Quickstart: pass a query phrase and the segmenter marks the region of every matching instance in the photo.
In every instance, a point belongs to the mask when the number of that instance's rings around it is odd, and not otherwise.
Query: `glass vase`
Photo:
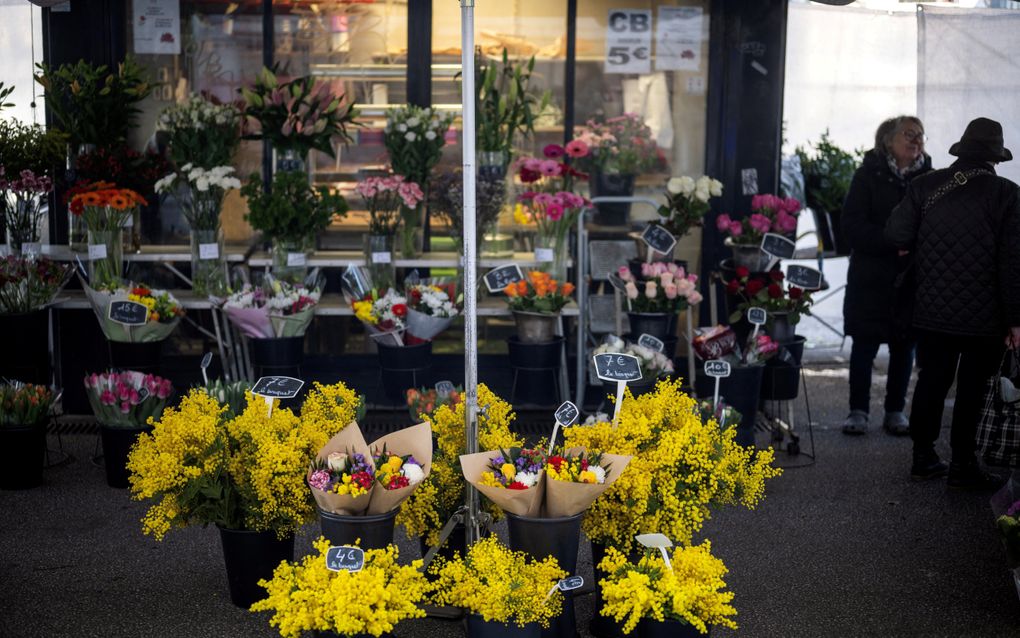
[[[423,249],[423,233],[425,206],[422,202],[418,207],[412,209],[402,205],[400,209],[401,222],[400,233],[399,231],[401,245],[400,249],[402,258],[411,259],[421,256]]]
[[[372,278],[373,287],[377,288],[380,292],[395,285],[394,248],[394,237],[387,235],[364,235],[364,244],[365,264]]]
[[[86,252],[88,244],[88,229],[81,215],[74,214],[68,205],[68,243],[72,251],[79,252]],[[78,171],[78,160],[80,156],[95,152],[96,144],[79,144],[77,145],[68,145],[66,162],[65,179],[68,185],[73,186],[79,178]]]
[[[224,255],[224,245],[222,232],[218,229],[199,229],[191,231],[191,276],[193,289],[196,294],[203,297],[210,296],[222,296],[226,293],[227,285],[227,270]]]
[[[141,206],[136,206],[126,218],[122,226],[123,244],[130,253],[137,254],[141,252]]]
[[[534,258],[537,263],[534,269],[546,272],[554,279],[559,282],[566,282],[568,257],[569,255],[567,237],[567,233],[555,233],[550,235],[536,234],[534,241]]]
[[[122,277],[123,254],[122,231],[118,229],[111,231],[88,231],[87,236],[87,248],[89,263],[88,271],[90,285],[95,289],[114,287],[118,286]]]
[[[41,201],[37,195],[28,199],[18,198],[6,204],[10,207],[5,214],[6,232],[6,238],[10,254],[20,256],[26,252],[36,254],[40,252],[38,226],[39,212]],[[25,244],[30,244],[32,249],[25,251]],[[0,201],[0,206],[4,205]]]
[[[308,262],[313,253],[314,241],[307,239],[298,241],[277,239],[273,241],[272,256],[273,261],[272,274],[276,279],[294,284],[302,282],[308,273]]]

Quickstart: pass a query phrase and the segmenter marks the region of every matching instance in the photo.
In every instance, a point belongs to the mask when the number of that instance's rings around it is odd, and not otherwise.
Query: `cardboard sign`
[[[524,276],[520,268],[517,264],[508,264],[493,269],[484,275],[483,279],[487,288],[490,293],[500,292],[504,290],[508,284],[523,280]]]
[[[794,242],[784,236],[773,233],[766,233],[762,239],[761,250],[776,259],[791,259],[794,255],[796,246]]]
[[[140,302],[126,301],[112,301],[109,306],[108,311],[108,318],[112,321],[125,326],[144,325],[147,323],[149,315],[149,308]]]
[[[729,377],[731,373],[731,367],[729,362],[722,360],[709,360],[704,363],[704,371],[707,376],[717,378],[722,378]]]
[[[806,290],[817,290],[821,288],[822,282],[822,273],[815,269],[805,266],[790,264],[787,269],[786,278],[788,284],[800,287]]]
[[[437,394],[441,397],[447,397],[451,395],[455,390],[455,386],[452,382],[447,380],[436,382],[435,387]]]
[[[638,345],[652,350],[661,353],[664,351],[664,342],[653,336],[642,332],[638,339]]]
[[[602,380],[613,382],[622,382],[636,381],[642,378],[639,361],[636,356],[620,353],[602,353],[594,356],[597,377]]]
[[[295,397],[303,386],[304,382],[302,380],[285,376],[268,376],[259,378],[252,389],[252,393],[258,395],[268,398],[275,398],[286,399]]]
[[[747,311],[746,315],[749,322],[754,325],[764,325],[767,320],[767,312],[764,308],[756,307],[750,307]]]
[[[664,228],[657,224],[648,224],[642,233],[641,238],[648,247],[658,253],[665,254],[671,254],[677,242],[676,238]]]
[[[579,411],[576,405],[569,401],[566,401],[559,406],[555,413],[555,418],[556,422],[565,426],[569,426],[575,423],[579,417]]]
[[[327,569],[334,571],[344,571],[357,572],[364,568],[364,551],[358,547],[344,546],[338,547],[331,547],[327,550],[326,561]]]
[[[560,580],[557,585],[560,591],[565,592],[575,590],[581,588],[585,582],[582,576],[573,576]]]

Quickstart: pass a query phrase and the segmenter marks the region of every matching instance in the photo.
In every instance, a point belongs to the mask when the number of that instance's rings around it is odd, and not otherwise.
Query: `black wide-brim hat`
[[[969,123],[961,139],[950,147],[949,153],[954,156],[996,162],[1012,161],[1013,157],[1009,149],[1004,147],[1002,127],[999,122],[986,118],[976,118]]]

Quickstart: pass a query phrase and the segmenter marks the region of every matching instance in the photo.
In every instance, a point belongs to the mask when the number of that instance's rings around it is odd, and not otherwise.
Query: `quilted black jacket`
[[[1020,202],[1017,184],[993,174],[979,175],[942,197],[922,214],[922,206],[931,193],[959,172],[977,168],[994,169],[990,163],[959,159],[946,169],[937,170],[916,179],[909,186],[906,197],[893,211],[885,230],[885,237],[894,246],[912,251],[916,260],[917,274],[914,319],[914,327],[945,333],[974,336],[1001,336],[1009,326],[1020,326]]]

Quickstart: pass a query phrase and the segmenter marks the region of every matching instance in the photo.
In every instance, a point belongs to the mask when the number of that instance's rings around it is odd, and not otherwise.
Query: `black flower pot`
[[[769,315],[770,324],[766,328],[766,333],[775,341],[779,343],[786,343],[793,342],[796,338],[796,326],[790,323],[790,313],[786,312],[780,313],[773,313]]]
[[[396,508],[390,512],[376,515],[354,516],[345,516],[319,510],[322,535],[335,546],[355,546],[365,549],[384,549],[393,542],[395,519],[401,508]]]
[[[754,428],[760,397],[764,365],[732,366],[730,376],[720,379],[719,395],[724,399],[726,404],[740,412],[742,417],[737,427],[736,442],[743,446],[753,446],[755,442]],[[699,366],[695,383],[695,390],[698,397],[712,399],[714,395],[715,379],[704,374]]]
[[[506,513],[509,531],[509,546],[511,550],[524,552],[537,560],[542,560],[551,555],[557,560],[560,567],[570,575],[576,575],[581,524],[583,513],[568,517],[550,518],[532,518]],[[576,634],[576,617],[572,592],[565,592],[561,615],[550,620],[550,627],[541,630],[541,637],[546,638],[573,638]]]
[[[4,348],[4,354],[0,358],[0,378],[4,378],[42,385],[50,385],[49,331],[48,310],[38,310],[30,313],[0,315],[0,334],[17,337],[7,339]]]
[[[0,489],[11,490],[28,489],[42,484],[46,450],[46,429],[48,420],[44,420],[39,423],[29,426],[0,426]]]
[[[630,331],[632,335],[648,334],[662,341],[671,336],[675,336],[677,314],[673,313],[650,313],[628,312]]]
[[[659,621],[653,619],[643,618],[636,627],[636,634],[638,638],[703,638],[711,634],[711,626],[708,626],[709,631],[705,634],[700,633],[696,628],[686,622],[670,619]]]
[[[108,486],[120,489],[129,488],[129,473],[126,467],[129,453],[141,433],[153,431],[153,427],[148,425],[141,427],[111,427],[100,423],[100,431],[102,443],[105,473]]]
[[[616,622],[613,618],[600,615],[604,604],[599,583],[604,573],[599,570],[598,566],[605,556],[606,552],[606,545],[591,541],[593,566],[596,581],[594,613],[589,625],[589,631],[597,638],[620,638],[624,636],[621,624]]]
[[[795,337],[793,341],[780,344],[780,349],[778,354],[766,362],[762,378],[761,399],[767,401],[782,401],[796,399],[799,395],[801,363],[806,337]]]
[[[608,174],[599,172],[592,172],[589,183],[590,193],[593,198],[603,196],[628,197],[633,196],[634,191],[635,175]],[[595,223],[607,226],[627,226],[631,206],[630,203],[598,203],[594,219]]]
[[[251,362],[255,379],[265,376],[287,376],[300,378],[304,354],[304,336],[298,337],[268,338],[250,339],[251,349]]]
[[[540,627],[537,623],[530,623],[522,627],[516,625],[485,621],[482,616],[475,614],[468,614],[465,621],[468,638],[540,638],[542,634]]]
[[[294,535],[290,534],[282,540],[278,538],[275,531],[256,532],[245,530],[235,530],[219,527],[231,601],[236,606],[246,610],[255,602],[268,596],[266,590],[257,585],[259,580],[272,578],[274,569],[282,562],[293,560],[294,548]]]
[[[564,336],[558,336],[552,341],[544,343],[525,343],[515,335],[507,339],[510,366],[513,370],[513,385],[510,400],[531,405],[545,406],[556,405],[560,401],[559,382],[559,374]]]
[[[466,528],[461,522],[455,525],[451,534],[443,544],[438,548],[436,556],[441,557],[448,560],[452,559],[455,553],[459,554],[462,557],[466,555],[467,548],[466,543]],[[430,549],[423,535],[419,540],[420,555],[423,559]],[[434,577],[426,571],[426,577],[431,580]],[[486,534],[483,527],[483,536]]]
[[[404,403],[407,389],[420,387],[425,384],[425,380],[431,370],[432,352],[432,341],[419,344],[402,346],[395,346],[377,343],[383,390],[386,397],[395,402]]]

